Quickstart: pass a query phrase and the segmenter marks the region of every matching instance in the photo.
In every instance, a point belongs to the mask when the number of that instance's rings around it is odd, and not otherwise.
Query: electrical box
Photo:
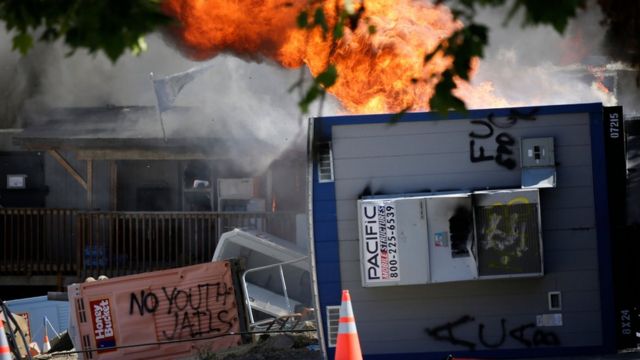
[[[538,190],[511,189],[497,191],[459,192],[367,197],[358,201],[358,210],[362,283],[363,287],[410,285],[506,277],[539,276],[543,274],[541,229]]]
[[[521,139],[521,188],[552,188],[556,186],[556,173],[555,162],[554,139],[551,137],[544,137],[540,138],[525,138]]]
[[[521,139],[521,168],[538,167],[555,167],[554,141],[553,137],[545,137],[543,138],[527,138]]]

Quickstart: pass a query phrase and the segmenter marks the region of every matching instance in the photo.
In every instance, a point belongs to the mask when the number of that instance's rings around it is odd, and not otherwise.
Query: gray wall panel
[[[342,179],[367,178],[381,176],[407,176],[441,174],[466,174],[470,172],[499,171],[503,172],[503,176],[507,176],[515,180],[518,185],[520,181],[520,172],[515,169],[510,171],[491,161],[485,161],[471,164],[469,157],[469,146],[465,143],[458,152],[417,154],[403,156],[390,154],[381,156],[356,158],[334,158],[334,164],[335,174]],[[568,146],[557,150],[556,160],[563,166],[590,166],[590,146]],[[478,182],[470,182],[470,187]]]
[[[355,261],[359,262],[359,243],[357,239],[353,240],[347,240],[339,242],[339,249],[341,256],[341,261]]]
[[[597,270],[597,251],[590,249],[573,249],[571,250],[555,251],[545,252],[545,271],[550,273],[555,272],[579,270]]]
[[[446,154],[459,152],[468,149],[468,133],[475,128],[466,126],[462,131],[414,133],[392,136],[388,134],[363,137],[334,138],[333,149],[340,156],[336,159],[375,157],[384,156],[403,156],[430,153],[431,154]],[[589,129],[579,125],[563,127],[555,127],[551,129],[547,126],[543,127],[522,129],[515,129],[509,132],[518,140],[522,137],[527,138],[548,136],[549,131],[553,131],[556,144],[559,148],[570,146],[590,146],[584,139],[588,139]]]
[[[599,292],[595,291],[577,291],[573,292],[567,292],[562,294],[562,304],[563,308],[567,308],[573,311],[581,312],[593,312],[595,313],[599,311],[601,302],[600,301],[600,296]]]
[[[576,270],[559,273],[557,277],[556,290],[567,291],[575,291],[598,290],[599,278],[599,274],[597,268],[592,270]]]
[[[457,131],[466,132],[472,131],[477,126],[471,126],[468,120],[454,120],[452,121],[434,121],[398,123],[394,125],[390,125],[386,123],[374,124],[368,124],[365,134],[361,125],[346,125],[340,126],[340,132],[333,132],[333,139],[356,138],[376,136],[388,136],[412,134],[426,134],[433,133],[444,134]],[[510,130],[527,129],[527,133],[535,133],[537,128],[541,131],[538,135],[548,136],[549,132],[554,131],[560,128],[569,128],[576,129],[584,126],[585,122],[585,114],[564,114],[562,115],[547,115],[534,121],[519,121],[515,127]],[[495,117],[498,121],[505,118]],[[575,133],[580,133],[577,129]]]
[[[579,208],[571,208],[549,209],[542,204],[542,224],[543,230],[559,230],[576,229],[593,228],[595,225],[595,214],[592,208],[581,207]]]
[[[413,192],[436,191],[447,189],[460,189],[477,188],[476,181],[470,181],[467,170],[466,172],[405,176],[394,176],[383,174],[375,177],[371,176],[351,179],[340,179],[339,184],[336,188],[336,200],[351,200],[368,187],[372,192],[380,194],[390,194],[402,192]],[[555,196],[562,196],[558,190],[576,187],[584,187],[590,189],[584,192],[588,197],[592,204],[592,175],[590,166],[573,166],[571,167],[561,167],[557,168],[558,184],[556,190],[549,190]],[[505,168],[497,171],[477,171],[473,170],[473,179],[478,178],[495,187],[520,186],[520,177],[504,176]]]
[[[593,190],[591,186],[577,186],[575,187],[566,187],[559,189],[551,189],[545,190],[540,193],[541,202],[545,209],[570,208],[575,208],[579,207],[590,208],[594,208]]]
[[[352,220],[344,220],[338,222],[338,235],[341,239],[345,239],[345,241],[349,241],[346,239],[351,239],[357,242],[358,240],[358,235],[357,222]]]
[[[555,230],[545,231],[543,234],[545,251],[566,250],[587,249],[596,250],[597,244],[597,235],[595,227],[590,229],[570,230]]]

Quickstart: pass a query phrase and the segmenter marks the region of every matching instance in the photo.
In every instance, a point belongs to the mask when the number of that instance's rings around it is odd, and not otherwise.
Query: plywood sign
[[[234,282],[236,272],[234,262],[222,261],[122,277],[106,280],[73,285],[69,286],[72,335],[76,349],[95,350],[84,354],[84,358],[91,359],[149,358],[158,359],[171,359],[196,355],[203,351],[215,351],[235,346],[242,343],[242,338],[237,334],[245,329],[243,304],[238,286]]]

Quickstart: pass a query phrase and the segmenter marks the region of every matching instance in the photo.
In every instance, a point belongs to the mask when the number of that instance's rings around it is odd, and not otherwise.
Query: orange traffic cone
[[[48,336],[46,325],[46,321],[45,320],[44,337],[42,349],[42,352],[43,354],[48,352],[51,348]]]
[[[4,328],[4,323],[1,319],[0,322],[0,360],[10,360],[12,359],[11,352]]]
[[[348,290],[343,290],[342,295],[338,333],[336,347],[335,360],[361,360],[363,359],[352,308],[350,295]]]

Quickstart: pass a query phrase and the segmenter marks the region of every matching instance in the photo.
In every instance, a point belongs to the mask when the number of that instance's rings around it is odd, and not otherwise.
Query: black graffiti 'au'
[[[528,348],[546,346],[559,346],[561,343],[557,334],[553,331],[538,329],[534,323],[528,323],[516,326],[507,331],[507,320],[502,318],[500,322],[501,332],[497,341],[491,343],[486,340],[484,332],[487,327],[484,323],[478,323],[478,342],[484,347],[493,349],[503,346],[507,338],[507,334],[512,338]],[[464,346],[472,351],[476,349],[477,344],[474,340],[460,338],[455,335],[455,329],[467,324],[475,322],[475,318],[469,315],[464,315],[454,321],[450,322],[430,328],[425,329],[426,333],[435,340],[448,342],[454,345]]]

